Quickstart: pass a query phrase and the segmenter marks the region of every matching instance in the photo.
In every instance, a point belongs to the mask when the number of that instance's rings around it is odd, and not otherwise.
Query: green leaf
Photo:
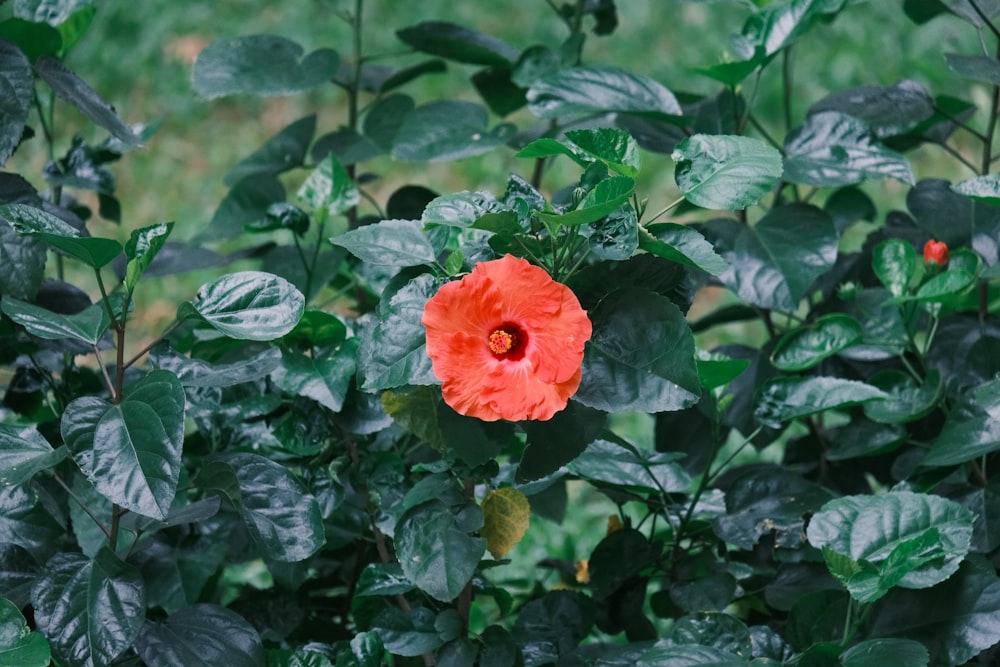
[[[234,502],[241,513],[251,538],[261,553],[272,560],[283,562],[296,562],[304,560],[320,549],[326,541],[320,508],[314,496],[306,492],[301,482],[285,467],[256,454],[236,453],[221,455],[211,460],[214,465],[214,476],[202,482],[203,486],[217,492]],[[238,488],[237,499],[231,497]]]
[[[298,190],[297,196],[315,210],[325,210],[331,215],[339,215],[357,205],[360,200],[360,193],[344,167],[331,153],[316,167]]]
[[[707,353],[701,350],[696,350],[696,365],[701,384],[704,389],[715,389],[727,385],[737,377],[750,366],[750,361],[746,359],[734,359],[720,353]]]
[[[585,351],[582,382],[575,399],[585,405],[605,411],[635,410],[645,412],[680,410],[697,402],[701,390],[694,358],[694,343],[690,328],[680,310],[667,298],[640,288],[633,288],[611,293],[589,314],[593,325],[593,335]]]
[[[437,614],[425,607],[416,607],[407,612],[395,607],[389,607],[377,615],[372,623],[372,631],[378,634],[386,650],[396,655],[407,656],[418,656],[434,651],[447,641],[436,627]]]
[[[253,356],[226,364],[214,364],[196,359],[192,359],[174,352],[164,342],[151,349],[150,358],[154,367],[170,371],[176,375],[183,387],[227,387],[256,380],[267,376],[281,364],[282,352],[277,348],[269,348]]]
[[[918,262],[915,249],[909,242],[896,238],[892,238],[878,244],[873,251],[872,267],[876,275],[882,283],[895,298],[904,295],[915,276],[918,268]]]
[[[947,302],[970,289],[976,282],[976,276],[962,268],[949,269],[926,280],[914,294],[892,298],[891,303],[902,303],[912,301],[928,303]]]
[[[586,168],[590,162],[582,150],[551,138],[543,137],[530,142],[514,155],[519,158],[536,159],[562,155],[570,156],[580,167]]]
[[[590,583],[595,599],[606,599],[624,586],[630,579],[639,575],[641,571],[654,563],[658,555],[656,548],[645,535],[633,528],[623,528],[607,535],[600,541],[590,556],[589,565]]]
[[[964,78],[996,85],[1000,85],[1000,62],[995,57],[982,55],[965,55],[950,53],[945,53],[945,59],[948,67],[955,73]]]
[[[259,634],[249,622],[231,610],[212,604],[196,604],[176,612],[161,622],[147,621],[136,643],[136,650],[148,667],[175,667],[181,665],[219,665],[224,664],[228,667],[260,667],[264,660],[264,652]]]
[[[500,560],[521,541],[529,527],[531,513],[529,501],[522,491],[511,487],[504,487],[488,492],[481,504],[484,518],[484,523],[480,533],[486,540],[486,547],[495,559]]]
[[[721,281],[746,301],[759,307],[792,312],[807,294],[815,280],[834,267],[837,256],[838,236],[832,221],[826,213],[815,207],[797,203],[777,207],[768,212],[752,229],[731,220],[719,219],[710,221],[704,229],[719,253],[731,267],[719,276]]]
[[[264,96],[286,95],[315,87],[334,79],[339,63],[339,55],[333,49],[319,49],[303,57],[304,50],[298,43],[278,36],[252,35],[216,41],[200,52],[193,66],[192,86],[196,94],[205,99],[243,93]]]
[[[397,268],[425,264],[433,265],[436,261],[436,252],[424,231],[422,223],[412,220],[383,220],[376,223],[362,226],[330,239],[331,243],[345,248],[354,255],[365,262]]]
[[[754,204],[774,188],[783,172],[781,153],[761,140],[742,136],[697,134],[686,138],[674,150],[671,157],[676,164],[675,181],[688,201],[703,208],[722,210],[740,210]]]
[[[499,66],[508,65],[516,61],[520,55],[517,49],[491,36],[446,21],[426,21],[410,27],[397,30],[396,35],[401,41],[419,51],[462,63],[489,66]]]
[[[862,86],[850,88],[832,93],[810,107],[808,115],[831,111],[842,113],[865,122],[879,140],[908,133],[933,116],[934,112],[934,101],[924,86],[911,80],[903,80],[891,86]]]
[[[76,238],[80,236],[79,230],[57,217],[37,207],[24,204],[11,203],[0,206],[0,218],[6,221],[18,234],[35,236],[48,235],[54,237],[63,237]]]
[[[316,115],[312,114],[293,122],[285,127],[250,155],[242,159],[226,172],[223,181],[230,188],[245,177],[258,174],[267,174],[276,175],[292,169],[304,166],[310,145],[316,130]]]
[[[867,402],[863,407],[866,416],[873,421],[885,424],[907,423],[927,416],[937,405],[944,393],[944,384],[940,372],[932,368],[920,384],[912,376],[897,369],[885,368],[868,378],[868,383],[884,391],[890,396],[886,400]]]
[[[963,410],[952,410],[937,437],[932,443],[921,464],[929,467],[951,466],[977,459],[1000,449],[1000,420],[995,419],[988,413],[982,410],[969,411]]]
[[[132,645],[142,627],[146,611],[143,579],[134,567],[122,561],[109,549],[104,548],[92,559],[73,553],[60,553],[48,561],[32,592],[32,604],[37,627],[50,641],[54,658],[62,665],[106,665]]]
[[[0,598],[0,665],[23,667],[49,667],[51,660],[51,652],[48,640],[42,633],[30,629],[24,617],[17,606],[7,599]]]
[[[634,193],[635,182],[632,178],[624,176],[613,176],[600,181],[594,188],[590,190],[573,210],[559,214],[537,212],[539,218],[553,225],[579,225],[594,222],[603,218],[628,202]]]
[[[641,164],[641,157],[638,144],[628,133],[622,130],[611,128],[599,128],[595,129],[569,130],[565,133],[566,138],[586,154],[607,165],[609,169],[621,175],[633,178],[638,174]]]
[[[918,641],[906,639],[870,639],[856,644],[845,650],[840,656],[840,666],[845,667],[883,667],[890,664],[894,667],[924,667],[928,666],[929,654],[926,647]]]
[[[592,443],[568,465],[569,470],[576,475],[587,480],[637,492],[655,494],[684,492],[691,486],[691,478],[676,461],[677,455],[634,449],[599,438]]]
[[[4,216],[0,209],[0,265],[8,269],[0,272],[0,294],[21,299],[32,299],[43,281],[47,254],[46,245],[38,239],[19,236],[11,225],[2,223]]]
[[[304,297],[296,288],[283,278],[267,273],[255,271],[244,271],[223,276],[199,288],[194,301],[182,304],[178,310],[178,320],[194,317],[204,321],[228,337],[242,340],[265,341],[278,338],[290,332],[298,322],[304,311]]]
[[[540,479],[556,472],[584,451],[586,447],[598,437],[606,422],[606,415],[600,411],[585,407],[575,400],[571,400],[565,409],[555,414],[553,418],[547,421],[533,421],[522,423],[527,436],[527,444],[517,468],[516,479],[519,483]]]
[[[913,566],[897,583],[904,588],[928,588],[942,582],[955,573],[968,552],[972,536],[973,514],[956,502],[934,495],[900,491],[875,495],[848,496],[832,500],[810,519],[807,534],[810,544],[818,548],[826,547],[859,562],[863,560],[878,566],[888,560],[898,546],[921,537],[926,531],[935,530],[941,556],[933,560],[921,562],[920,549],[903,557],[914,558]]]
[[[772,364],[778,369],[784,371],[797,371],[806,370],[815,366],[824,360],[861,341],[862,331],[861,325],[853,318],[845,314],[834,313],[817,318],[814,322],[797,328],[784,335],[778,342],[771,356]]]
[[[239,181],[227,194],[214,213],[210,222],[193,237],[195,243],[224,239],[231,239],[242,235],[246,227],[266,218],[268,211],[272,205],[285,202],[286,194],[283,184],[273,174],[256,174]]]
[[[122,245],[117,240],[85,236],[74,236],[70,237],[39,232],[36,236],[52,246],[80,260],[92,268],[99,269],[116,259],[122,252]]]
[[[486,549],[486,539],[470,537],[458,524],[451,510],[442,501],[432,500],[410,509],[400,518],[395,531],[395,543],[398,558],[404,574],[423,591],[437,600],[448,602],[456,598],[472,577]]]
[[[7,544],[14,544],[30,553],[35,560],[41,562],[53,554],[58,548],[60,539],[65,533],[65,525],[54,518],[40,501],[31,485],[0,486],[0,532]]]
[[[20,485],[28,481],[38,472],[52,468],[66,458],[68,452],[65,447],[54,448],[35,428],[0,424],[0,485]]]
[[[34,62],[42,55],[56,56],[63,48],[63,42],[60,31],[44,23],[38,23],[20,18],[10,18],[0,23],[0,39],[10,42],[10,46],[0,47],[6,54],[0,57],[0,61],[5,61],[6,65],[0,69],[13,69],[13,63],[9,58],[12,54],[5,51],[12,46],[17,47],[30,62]],[[23,56],[12,56],[18,59]],[[0,88],[5,87],[0,83]],[[10,111],[14,109],[12,104]]]
[[[74,339],[94,346],[99,342],[110,326],[110,319],[106,305],[102,303],[94,304],[73,315],[65,316],[35,305],[5,296],[0,301],[0,310],[15,322],[21,325],[32,335],[49,340]]]
[[[977,200],[986,202],[995,205],[1000,205],[1000,174],[989,174],[964,181],[951,185],[951,189],[958,193]],[[1000,62],[991,59],[995,63],[1000,67]]]
[[[46,82],[58,96],[75,107],[92,121],[109,132],[112,136],[120,141],[127,147],[136,147],[141,145],[141,139],[128,124],[119,117],[114,108],[102,99],[92,88],[73,72],[66,68],[58,59],[48,55],[40,57],[33,67],[38,76]]]
[[[4,165],[20,142],[30,109],[34,81],[31,64],[23,52],[13,44],[0,38],[0,165]]]
[[[369,563],[361,573],[355,595],[363,597],[373,597],[395,595],[411,592],[415,587],[403,574],[401,567],[397,564]]]
[[[580,592],[565,590],[551,590],[525,604],[519,611],[512,633],[523,654],[533,657],[538,665],[558,663],[561,656],[568,660],[575,655],[577,646],[590,632],[596,618],[596,611],[592,598]]]
[[[165,243],[174,226],[174,222],[168,222],[141,228],[132,231],[124,249],[127,262],[125,280],[126,290],[131,293],[135,288],[142,274],[148,267]]]
[[[678,116],[683,114],[675,95],[656,80],[616,67],[594,66],[590,67],[575,67],[557,70],[536,80],[528,91],[527,96],[532,112],[543,118],[553,118],[576,114],[596,112],[648,112],[659,117]]]
[[[126,388],[124,398],[117,405],[96,397],[80,397],[67,406],[60,425],[63,438],[78,464],[100,493],[118,505],[145,516],[162,519],[167,515],[175,494],[179,477],[184,430],[185,393],[175,375],[167,371],[156,370]]]
[[[1000,622],[1000,582],[992,564],[978,558],[968,558],[955,574],[938,586],[927,590],[892,590],[879,604],[866,625],[867,637],[906,638],[918,641],[929,649],[931,665],[962,665],[996,642],[996,628]]]
[[[858,183],[877,178],[891,177],[911,185],[915,182],[910,164],[904,156],[876,142],[868,125],[863,121],[836,111],[825,111],[809,116],[803,125],[789,133],[785,142],[785,179],[794,183],[823,187],[835,187]]]
[[[487,109],[476,103],[458,100],[445,100],[429,103],[415,108],[406,115],[393,140],[392,155],[394,159],[405,161],[436,161],[455,160],[482,154],[506,143],[513,136],[515,128],[510,124],[501,124],[489,130]]]
[[[734,46],[738,54],[747,60],[759,50],[766,56],[772,56],[793,43],[812,28],[815,23],[826,15],[839,11],[843,4],[843,0],[797,0],[797,1],[774,4],[752,15],[747,21],[740,36],[734,39]]]
[[[801,548],[805,541],[804,527],[805,517],[816,511],[833,497],[832,492],[792,471],[774,466],[763,466],[749,469],[734,480],[725,493],[726,512],[713,520],[713,531],[726,542],[745,550],[751,550],[763,536],[773,534],[775,544],[782,547]]]
[[[409,384],[414,385],[438,384],[425,345],[426,332],[421,321],[424,305],[444,282],[428,274],[424,274],[412,280],[390,297],[380,301],[377,314],[378,318],[371,329],[364,332],[358,355],[359,386],[364,391],[394,388]]]
[[[832,377],[780,377],[766,383],[760,391],[755,412],[756,418],[766,425],[778,428],[781,422],[808,416],[832,409],[855,406],[873,400],[889,398],[889,394],[873,386],[861,382]]]
[[[975,0],[975,6],[972,5],[972,0],[940,0],[941,3],[958,16],[964,19],[973,25],[979,27],[985,24],[983,17],[985,15],[986,19],[990,19],[1000,14],[1000,3],[996,0]]]
[[[272,374],[272,378],[280,389],[293,395],[304,396],[337,413],[342,409],[347,392],[353,380],[356,367],[356,353],[359,341],[355,338],[345,342],[336,352],[328,356],[319,357],[288,353],[282,356],[280,365]]]
[[[638,246],[638,240],[639,228],[636,213],[631,205],[624,204],[603,218],[590,224],[585,232],[588,236],[588,244],[592,253],[596,258],[604,260],[625,260],[632,256]]]
[[[717,254],[712,246],[701,233],[691,227],[674,223],[658,223],[639,229],[639,248],[657,256],[695,268],[717,276],[729,269],[729,264]]]

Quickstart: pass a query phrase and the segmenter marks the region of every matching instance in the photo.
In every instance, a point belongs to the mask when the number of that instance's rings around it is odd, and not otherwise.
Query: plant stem
[[[783,51],[782,68],[783,94],[783,108],[786,131],[792,129],[792,87],[793,83],[792,79],[791,56],[791,46],[787,46]]]

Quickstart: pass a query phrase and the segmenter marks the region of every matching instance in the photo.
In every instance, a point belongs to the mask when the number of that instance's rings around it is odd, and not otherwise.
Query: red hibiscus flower
[[[486,421],[547,420],[564,408],[580,384],[584,346],[592,332],[591,322],[570,289],[552,279],[545,270],[507,254],[501,259],[479,263],[468,276],[444,285],[426,304],[422,319],[427,331],[427,348],[435,374],[443,383],[442,389],[445,402],[459,413]]]

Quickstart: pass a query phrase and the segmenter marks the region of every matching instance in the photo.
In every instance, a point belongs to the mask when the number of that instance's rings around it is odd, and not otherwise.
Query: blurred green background
[[[287,124],[312,112],[319,115],[319,135],[346,123],[345,94],[334,84],[289,97],[265,98],[242,96],[205,101],[196,98],[190,86],[192,63],[200,50],[217,39],[252,34],[275,34],[297,41],[307,50],[334,48],[345,63],[352,59],[352,36],[345,15],[355,11],[355,0],[314,0],[280,3],[258,0],[96,0],[97,14],[90,30],[67,57],[67,64],[97,90],[129,123],[164,122],[148,145],[115,165],[124,229],[96,229],[98,233],[125,238],[132,228],[175,219],[177,238],[191,238],[209,219],[226,192],[221,179],[226,170]],[[793,111],[800,120],[809,105],[831,91],[859,85],[890,85],[906,77],[924,84],[935,94],[948,93],[985,105],[985,90],[951,76],[944,62],[944,52],[980,53],[975,30],[955,17],[939,17],[920,27],[905,19],[899,1],[852,2],[833,24],[820,26],[793,51]],[[614,64],[657,79],[676,92],[715,93],[718,85],[693,69],[726,61],[730,35],[738,33],[751,10],[747,1],[619,0],[617,31],[606,37],[589,33],[583,54],[586,64]],[[402,66],[427,57],[407,53],[394,30],[428,20],[449,20],[500,38],[520,49],[539,43],[557,45],[568,35],[566,27],[545,0],[507,0],[488,2],[368,0],[363,3],[363,53],[388,56],[378,62]],[[512,157],[514,151],[502,150],[454,163],[402,165],[379,159],[362,166],[383,176],[369,188],[380,203],[403,182],[421,183],[439,192],[482,189],[502,192],[508,171],[530,176],[531,165]],[[478,99],[468,79],[477,68],[451,64],[445,73],[427,76],[403,89],[420,103],[440,98]],[[669,157],[647,153],[640,189],[655,210],[676,197]],[[780,137],[785,133],[780,121],[780,62],[766,69],[757,92],[760,120]],[[103,135],[63,104],[57,110],[59,154],[76,132],[98,142]],[[913,154],[918,178],[933,175],[965,177],[939,148]],[[37,175],[44,160],[40,139],[25,145],[5,166],[10,171]],[[556,173],[544,181],[550,191],[567,184]],[[535,121],[526,111],[512,118],[521,128]],[[12,12],[9,3],[0,9],[0,19]],[[887,182],[891,194],[902,186]]]

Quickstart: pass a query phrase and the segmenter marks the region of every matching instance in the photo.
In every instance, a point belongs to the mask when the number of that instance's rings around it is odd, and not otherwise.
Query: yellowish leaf
[[[487,540],[487,548],[495,559],[499,559],[508,553],[523,537],[528,528],[530,517],[530,505],[524,494],[517,489],[506,487],[489,492],[481,504],[484,515],[484,524],[480,534]]]

